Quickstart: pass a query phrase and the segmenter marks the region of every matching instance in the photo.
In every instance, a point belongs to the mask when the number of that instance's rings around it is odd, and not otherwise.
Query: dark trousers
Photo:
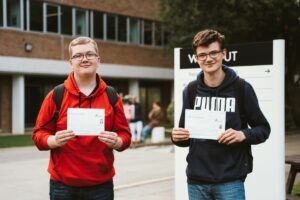
[[[83,187],[76,187],[68,186],[64,184],[54,180],[50,180],[50,200],[114,200],[113,182],[109,182],[93,186]]]

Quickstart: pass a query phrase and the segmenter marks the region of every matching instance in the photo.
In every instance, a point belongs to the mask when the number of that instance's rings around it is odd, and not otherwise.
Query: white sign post
[[[235,45],[230,46],[224,62],[226,64],[236,71],[238,75],[248,81],[254,88],[258,98],[260,107],[271,126],[271,133],[269,139],[264,143],[257,145],[252,145],[253,160],[253,172],[248,175],[245,182],[246,200],[281,200],[285,199],[285,169],[284,158],[285,154],[284,149],[285,130],[284,129],[284,71],[284,40],[275,40],[270,42]],[[175,76],[175,126],[178,126],[182,105],[182,92],[184,87],[191,81],[196,79],[196,75],[201,71],[196,62],[191,49],[184,49],[176,48],[174,52]],[[183,200],[188,199],[187,190],[187,179],[185,174],[186,164],[186,156],[188,152],[188,148],[175,147],[175,200]]]

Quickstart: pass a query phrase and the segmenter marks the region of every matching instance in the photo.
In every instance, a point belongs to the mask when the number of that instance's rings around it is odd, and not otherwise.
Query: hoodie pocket
[[[68,183],[75,184],[81,181],[95,182],[99,182],[99,180],[102,180],[103,176],[107,176],[113,172],[113,160],[114,160],[112,151],[107,151],[103,150],[103,152],[77,152],[69,151],[61,149],[59,153],[58,159],[54,169],[55,169],[56,173],[60,176],[63,182]]]

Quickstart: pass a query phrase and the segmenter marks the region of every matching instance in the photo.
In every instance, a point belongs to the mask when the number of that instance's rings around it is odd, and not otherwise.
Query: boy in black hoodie
[[[256,95],[252,87],[248,82],[244,82],[243,87],[243,101],[237,101],[237,88],[235,83],[240,79],[233,70],[222,64],[223,59],[226,53],[224,46],[224,36],[214,30],[204,30],[196,34],[193,40],[193,47],[196,59],[202,71],[198,74],[196,82],[196,99],[190,99],[189,89],[186,87],[183,92],[183,106],[179,123],[179,128],[173,128],[172,133],[172,140],[175,145],[182,147],[189,147],[189,152],[186,159],[188,164],[186,170],[188,186],[189,200],[199,200],[203,199],[208,200],[245,200],[244,181],[248,173],[252,172],[252,162],[251,145],[262,143],[269,137],[270,131],[270,126],[260,109]],[[219,134],[218,140],[189,138],[189,130],[185,129],[185,109],[203,110],[226,112],[225,132]],[[218,106],[218,102],[223,103],[225,106]],[[192,106],[190,102],[196,102]],[[225,102],[230,100],[230,104]],[[241,117],[242,112],[244,117]],[[236,105],[239,103],[243,105]]]

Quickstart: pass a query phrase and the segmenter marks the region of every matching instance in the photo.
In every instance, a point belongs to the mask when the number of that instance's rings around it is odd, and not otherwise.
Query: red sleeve
[[[118,149],[118,151],[122,151],[129,147],[131,143],[131,134],[129,130],[128,123],[124,113],[122,101],[118,95],[118,99],[115,106],[114,126],[113,129],[118,135],[122,140],[123,143],[120,149]]]
[[[54,115],[56,107],[52,97],[53,97],[53,91],[51,91],[46,97],[43,102],[38,115],[37,118],[35,126],[33,130],[32,138],[35,144],[39,150],[48,150],[50,149],[47,143],[47,140],[50,135],[54,135],[55,133],[55,122],[52,118]]]

